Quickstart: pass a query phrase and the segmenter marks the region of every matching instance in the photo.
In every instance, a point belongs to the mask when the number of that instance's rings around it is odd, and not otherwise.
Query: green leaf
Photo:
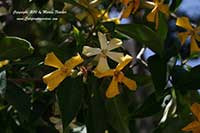
[[[97,86],[98,85],[100,80],[99,80],[95,77],[91,75],[89,75],[88,78],[87,88],[84,88],[90,91],[92,92],[87,96],[89,97],[88,101],[87,118],[86,116],[87,129],[88,133],[103,133],[106,129],[107,119],[106,115],[106,111],[104,99],[104,92],[102,92],[102,88]]]
[[[166,18],[165,20],[165,15],[161,13],[159,13],[159,24],[157,32],[157,35],[162,39],[160,40],[165,40],[167,36],[168,30],[168,26]]]
[[[161,57],[157,55],[154,55],[148,58],[148,64],[152,77],[153,82],[156,90],[157,90],[158,93],[163,91],[166,85],[167,81],[167,65],[165,61]]]
[[[108,99],[106,102],[106,107],[108,114],[108,119],[111,125],[117,132],[118,133],[130,133],[129,127],[127,126],[129,126],[129,122],[127,118],[128,116],[128,107],[126,102],[122,99],[121,95],[119,95],[111,99]]]
[[[176,66],[172,72],[173,85],[174,85],[176,89],[186,90],[191,89],[200,89],[200,75],[199,77],[200,71],[200,65],[199,65],[195,67],[190,70],[190,71],[180,66]]]
[[[28,94],[27,94],[21,89],[24,89],[18,86],[19,85],[14,84],[11,82],[10,81],[7,85],[5,96],[6,101],[10,104],[14,106],[17,111],[19,112],[21,120],[21,122],[27,122],[29,119],[29,115],[30,117],[31,109],[30,111],[31,107],[30,98]]]
[[[83,35],[79,30],[79,29],[74,26],[73,27],[73,32],[76,42],[77,47],[82,49],[82,47],[84,43],[84,39]]]
[[[170,6],[170,11],[174,12],[179,6],[181,4],[182,0],[172,0],[172,4]]]
[[[127,24],[123,25],[116,25],[116,29],[120,32],[132,38],[148,47],[153,51],[158,54],[162,55],[162,53],[164,49],[164,40],[162,40],[158,34],[154,31],[148,27],[144,25],[140,24]]]
[[[24,39],[17,37],[13,37],[9,36],[11,37],[4,37],[0,39],[0,59],[9,59],[11,60],[20,58],[31,55],[32,54],[34,49],[28,41]]]
[[[59,86],[57,89],[57,93],[59,106],[61,112],[61,116],[63,123],[63,127],[65,133],[65,130],[67,130],[69,124],[77,114],[81,105],[83,98],[83,88],[81,78],[66,78]]]

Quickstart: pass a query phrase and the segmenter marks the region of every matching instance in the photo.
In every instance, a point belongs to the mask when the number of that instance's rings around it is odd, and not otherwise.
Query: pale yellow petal
[[[191,110],[192,112],[198,119],[200,122],[200,104],[196,103],[194,103],[193,105],[192,103]]]
[[[178,38],[180,39],[182,46],[184,44],[186,40],[189,36],[189,32],[180,32],[182,33],[178,33]]]
[[[95,76],[99,78],[110,76],[113,76],[114,74],[114,70],[111,69],[104,72],[100,72],[96,69],[93,71]]]
[[[122,45],[122,41],[120,39],[114,38],[112,39],[111,39],[108,46],[107,45],[107,50],[110,50],[108,51],[121,47]]]
[[[188,18],[186,17],[179,17],[181,18],[177,18],[176,25],[186,29],[189,30],[193,30],[193,29],[190,23]]]
[[[84,61],[78,53],[76,56],[74,56],[65,62],[65,68],[67,68],[70,72],[71,70],[72,69],[83,62]]]
[[[45,59],[44,64],[50,66],[57,68],[60,68],[64,66],[63,64],[56,56],[53,52],[49,53],[48,53]]]
[[[181,129],[184,131],[191,131],[195,130],[195,129],[200,127],[200,123],[198,121],[194,121],[192,122],[183,128]]]
[[[199,48],[197,43],[195,39],[193,38],[195,37],[191,37],[191,41],[190,46],[191,44],[190,48],[192,53],[195,52],[200,52],[200,48]]]
[[[106,53],[107,56],[116,62],[120,63],[120,61],[121,63],[124,57],[124,54],[119,52],[110,52],[110,51]]]
[[[120,93],[119,91],[118,84],[117,80],[114,78],[113,78],[106,92],[106,96],[107,98],[111,98],[114,97]]]
[[[137,86],[137,85],[135,81],[128,78],[124,76],[122,80],[123,83],[131,90],[136,90]]]
[[[132,57],[128,55],[126,55],[123,59],[123,61],[117,65],[116,69],[117,71],[121,71],[126,65],[132,61]]]
[[[101,49],[106,49],[107,47],[107,40],[105,35],[100,32],[98,32],[99,41],[100,43]]]
[[[101,73],[106,71],[110,69],[110,68],[107,61],[107,57],[105,56],[100,56],[99,61],[96,68],[95,69],[100,72],[101,72]]]
[[[151,22],[155,22],[155,18],[157,13],[158,13],[157,7],[153,7],[155,8],[148,14],[146,18],[147,18],[147,21]]]
[[[45,82],[47,84],[47,88],[49,91],[53,91],[67,76],[67,73],[63,73],[62,71],[58,69],[59,70],[53,71],[53,72],[48,74],[44,76],[43,77],[44,84]]]
[[[0,68],[8,64],[9,62],[9,60],[4,60],[0,61]]]
[[[86,55],[87,56],[93,56],[101,53],[101,49],[99,48],[93,48],[88,46],[84,46],[83,49],[82,54]]]

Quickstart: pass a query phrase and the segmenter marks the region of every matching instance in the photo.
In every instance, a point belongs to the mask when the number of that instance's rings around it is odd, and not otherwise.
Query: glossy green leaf
[[[111,99],[108,99],[106,103],[106,107],[108,114],[108,119],[111,125],[116,131],[118,133],[130,133],[129,126],[128,128],[129,122],[127,118],[128,118],[128,107],[126,102],[125,104],[125,102],[121,96],[122,95],[119,95]]]
[[[84,88],[90,91],[91,91],[89,95],[93,95],[89,98],[88,102],[88,106],[86,118],[87,125],[87,129],[88,133],[103,133],[106,129],[107,119],[106,115],[106,111],[104,99],[104,92],[103,94],[101,86],[99,87],[97,87],[97,84],[101,83],[100,82],[97,78],[91,75],[89,75],[88,78],[87,88]]]
[[[162,54],[164,47],[164,40],[162,40],[162,38],[154,31],[148,27],[144,25],[140,24],[126,24],[122,25],[116,25],[116,29],[120,32],[132,38],[148,47],[153,51],[161,55],[162,55]]]
[[[9,59],[11,60],[20,58],[31,55],[32,54],[34,49],[28,41],[24,39],[17,37],[4,37],[0,39],[0,59]]]
[[[8,103],[14,106],[15,109],[19,112],[21,120],[21,122],[26,122],[30,119],[29,118],[31,111],[31,103],[29,95],[28,95],[22,90],[24,89],[15,84],[11,82],[10,81],[7,85],[5,94],[5,98]]]
[[[170,6],[170,10],[173,12],[176,11],[176,10],[179,6],[181,4],[182,0],[172,0],[172,2]]]
[[[63,123],[63,125],[64,133],[66,129],[67,130],[69,123],[74,119],[78,112],[80,108],[83,98],[83,88],[81,80],[81,78],[66,78],[59,86],[59,87],[55,89],[57,89],[57,93],[59,106],[61,112],[61,116]]]
[[[158,36],[162,39],[160,40],[165,40],[167,36],[168,30],[168,26],[165,15],[164,15],[160,13],[159,14],[159,23],[157,32]]]
[[[173,71],[172,72],[173,85],[174,85],[176,89],[188,90],[189,89],[199,89],[200,87],[200,79],[199,75],[200,71],[200,65],[197,66],[193,68],[189,71],[184,68],[183,68],[180,66],[175,67]]]
[[[152,78],[155,88],[156,89],[158,93],[164,90],[165,87],[167,82],[167,65],[165,61],[161,57],[157,55],[154,55],[148,58],[148,63],[149,69],[151,73]]]

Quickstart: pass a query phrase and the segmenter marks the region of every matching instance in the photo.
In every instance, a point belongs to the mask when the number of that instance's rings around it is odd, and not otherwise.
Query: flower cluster
[[[99,41],[100,45],[100,48],[93,48],[89,46],[85,46],[84,45],[82,54],[89,57],[91,56],[95,56],[98,61],[97,65],[93,72],[94,72],[95,76],[99,78],[110,76],[114,77],[113,78],[106,92],[106,97],[111,98],[119,94],[119,90],[118,83],[122,83],[126,85],[130,90],[134,90],[138,87],[137,86],[135,81],[126,77],[122,71],[122,69],[132,61],[132,57],[128,55],[124,56],[124,54],[120,52],[110,51],[120,47],[122,45],[122,41],[116,38],[114,38],[109,41],[107,41],[106,36],[100,32],[98,32]],[[43,64],[54,67],[58,69],[48,74],[43,77],[43,81],[47,84],[47,89],[50,91],[54,90],[64,79],[72,74],[75,67],[80,64],[84,61],[80,55],[75,56],[68,60],[63,64],[55,55],[53,52],[49,53],[48,53]],[[108,57],[114,61],[118,63],[119,63],[115,69],[110,69],[107,60]]]

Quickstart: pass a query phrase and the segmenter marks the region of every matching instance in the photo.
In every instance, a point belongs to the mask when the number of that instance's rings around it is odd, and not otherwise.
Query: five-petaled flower
[[[0,61],[0,68],[8,64],[9,62],[9,60],[4,60]]]
[[[197,117],[197,120],[195,120],[186,126],[181,130],[186,131],[192,131],[194,133],[200,133],[200,104],[196,103],[194,103],[193,105],[192,103],[191,109],[192,113]]]
[[[133,11],[133,13],[136,12],[140,5],[140,0],[121,0],[121,1],[124,5],[125,7],[122,14],[121,18],[128,18]]]
[[[123,59],[123,61],[117,65],[115,69],[111,69],[106,71],[102,73],[98,73],[100,72],[94,70],[94,73],[96,77],[100,78],[104,77],[111,76],[113,77],[111,82],[106,92],[106,97],[111,98],[119,94],[120,93],[119,90],[118,83],[122,83],[126,85],[130,90],[136,90],[137,86],[135,81],[126,77],[122,71],[122,70],[126,65],[132,61],[132,57],[128,55],[126,55]]]
[[[65,78],[71,75],[73,68],[82,63],[83,61],[83,60],[79,54],[78,55],[73,57],[65,62],[64,64],[57,58],[53,52],[49,53],[48,53],[45,59],[44,64],[52,67],[58,68],[58,69],[44,76],[43,77],[43,82],[47,84],[47,88],[49,91],[53,91]]]
[[[181,42],[181,44],[185,44],[184,43],[189,36],[190,39],[190,46],[191,52],[196,52],[200,51],[200,48],[199,48],[197,43],[196,40],[199,41],[200,41],[200,27],[193,28],[189,21],[190,20],[186,17],[181,17],[177,19],[176,24],[176,25],[181,27],[187,30],[187,31],[179,33],[178,32],[178,36]]]
[[[169,6],[165,4],[163,4],[164,2],[164,0],[153,0],[154,2],[154,7],[151,12],[147,15],[147,21],[151,22],[155,22],[156,26],[155,25],[156,31],[158,29],[159,21],[159,11],[166,15],[167,17],[169,14]]]
[[[104,35],[100,32],[98,32],[98,34],[100,45],[101,48],[93,48],[88,46],[84,46],[83,48],[83,52],[82,53],[87,56],[92,56],[97,55],[97,56],[99,59],[97,66],[95,69],[97,70],[95,71],[103,72],[110,69],[110,68],[107,62],[107,56],[113,60],[119,63],[120,62],[121,62],[124,56],[123,53],[110,51],[121,46],[122,45],[122,41],[118,39],[114,38],[109,41],[109,44],[108,42],[105,35]]]

